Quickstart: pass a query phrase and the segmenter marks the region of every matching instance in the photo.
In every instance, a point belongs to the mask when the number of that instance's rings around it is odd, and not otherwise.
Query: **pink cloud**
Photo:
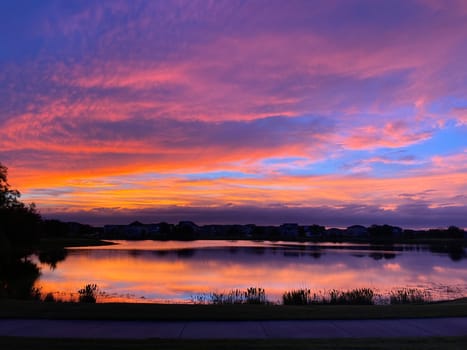
[[[397,272],[401,271],[401,267],[400,264],[396,263],[386,263],[388,264],[384,264],[383,267],[384,269],[393,272]]]
[[[456,172],[458,173],[467,172],[467,149],[464,149],[461,153],[444,156],[433,156],[431,159],[433,167],[431,172],[440,172],[444,173],[449,172]]]
[[[465,203],[465,168],[465,157],[454,148],[446,158],[432,154],[411,158],[390,158],[380,154],[380,148],[401,148],[424,142],[455,119],[459,128],[466,124],[463,102],[467,95],[465,65],[467,59],[465,5],[462,1],[443,2],[435,1],[383,3],[363,2],[356,12],[355,2],[270,2],[267,7],[255,2],[190,2],[150,2],[135,6],[130,2],[94,3],[64,11],[61,4],[46,5],[48,17],[38,16],[32,38],[40,38],[39,47],[23,57],[12,48],[15,59],[1,63],[0,78],[0,153],[9,163],[20,187],[33,192],[36,199],[51,206],[102,207],[150,205],[152,199],[159,204],[199,206],[279,204],[289,206],[368,204],[381,208],[393,208],[419,201],[437,208]],[[183,173],[227,171],[258,175],[257,179],[185,179]],[[374,163],[416,167],[393,173],[394,179],[368,178]],[[124,176],[142,176],[170,174],[163,187],[154,180],[124,182],[138,189],[116,188]],[[40,189],[48,186],[56,188],[56,196],[49,201]],[[95,185],[95,195],[75,179],[82,178]],[[287,158],[284,164],[268,165],[264,159]],[[138,202],[131,199],[143,189],[149,190]],[[311,174],[306,176],[285,176],[286,171]],[[422,196],[400,196],[404,194],[426,193]],[[446,110],[439,113],[438,103]],[[353,168],[343,166],[352,162]]]
[[[397,148],[420,142],[429,139],[431,136],[431,132],[414,130],[407,122],[401,121],[396,121],[394,122],[388,122],[379,128],[373,125],[364,127],[357,128],[351,131],[351,135],[343,141],[345,146],[351,149],[371,149],[381,147]]]
[[[452,112],[456,118],[457,123],[459,126],[463,126],[467,125],[467,108],[455,108]]]

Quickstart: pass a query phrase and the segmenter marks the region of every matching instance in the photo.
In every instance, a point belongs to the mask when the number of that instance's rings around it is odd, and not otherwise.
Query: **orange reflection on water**
[[[223,292],[235,289],[243,289],[254,286],[264,288],[269,300],[278,301],[284,291],[300,288],[309,288],[315,291],[369,287],[384,293],[396,287],[419,287],[436,291],[437,286],[450,286],[463,295],[467,292],[467,271],[464,267],[464,262],[453,261],[446,255],[435,255],[427,251],[374,251],[365,246],[325,245],[321,246],[262,242],[197,241],[193,242],[125,242],[121,245],[70,250],[68,257],[53,270],[42,264],[42,275],[37,284],[44,293],[51,292],[68,294],[75,293],[87,283],[96,283],[107,295],[98,301],[169,301],[184,302],[192,300],[196,295],[213,292]]]

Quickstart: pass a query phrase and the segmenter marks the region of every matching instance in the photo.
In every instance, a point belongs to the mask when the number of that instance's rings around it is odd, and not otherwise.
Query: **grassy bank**
[[[127,320],[162,320],[166,321],[185,320],[292,320],[333,319],[374,319],[397,318],[438,317],[467,317],[467,298],[454,301],[415,305],[307,305],[303,306],[273,305],[194,305],[172,304],[140,304],[118,303],[89,304],[85,303],[52,303],[32,301],[0,300],[0,318],[72,319]]]
[[[158,339],[140,340],[97,340],[63,339],[20,338],[8,337],[0,337],[0,347],[4,349],[14,349],[18,350],[35,349],[62,350],[62,349],[77,350],[85,349],[89,350],[106,349],[129,349],[133,350],[156,349],[179,350],[206,349],[226,350],[231,349],[289,349],[293,350],[314,349],[358,349],[391,350],[397,349],[404,350],[416,350],[420,349],[431,350],[463,350],[467,341],[467,337],[435,337],[413,338],[374,338],[352,339],[305,339],[295,340],[285,339],[263,340],[165,340]]]
[[[57,238],[42,238],[39,242],[37,249],[41,250],[44,249],[51,249],[71,247],[101,246],[109,245],[113,245],[114,243],[107,241],[102,240],[95,238],[82,237],[78,237],[64,238],[61,237]]]

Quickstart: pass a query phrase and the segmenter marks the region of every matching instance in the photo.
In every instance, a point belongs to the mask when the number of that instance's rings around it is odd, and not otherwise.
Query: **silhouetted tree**
[[[13,259],[4,264],[0,264],[0,297],[5,297],[23,299],[29,299],[33,297],[35,293],[34,284],[40,274],[40,271],[36,264],[26,259]]]
[[[9,185],[7,177],[8,173],[8,168],[1,163],[0,164],[0,208],[4,209],[8,208],[21,207],[23,204],[19,201],[20,193],[18,190],[11,189],[10,185]]]
[[[368,232],[370,236],[371,239],[377,239],[375,240],[382,239],[389,239],[393,238],[393,227],[385,224],[386,225],[373,225],[368,228]]]
[[[160,222],[159,224],[160,232],[164,234],[169,234],[171,231],[171,225],[165,222]]]
[[[182,221],[176,226],[174,231],[173,234],[173,238],[177,240],[192,240],[197,238],[199,229],[197,225],[189,221]]]
[[[41,233],[43,237],[64,237],[68,235],[69,229],[67,224],[63,222],[58,220],[53,219],[51,220],[43,220],[42,225],[42,231]]]
[[[7,167],[0,163],[0,296],[20,298],[28,298],[32,296],[34,291],[33,286],[40,273],[38,267],[26,258],[32,251],[33,245],[38,241],[41,219],[34,205],[26,205],[19,200],[20,194],[19,190],[12,189],[8,182],[8,171]]]
[[[129,224],[129,226],[140,227],[144,226],[144,224],[138,221],[133,221],[133,222]]]
[[[39,234],[41,219],[36,209],[34,204],[26,205],[19,200],[21,195],[19,191],[15,189],[11,189],[7,179],[8,171],[7,167],[0,163],[0,235],[7,239],[13,248],[24,248],[31,247],[39,238]]]
[[[459,227],[454,226],[450,226],[447,230],[447,235],[449,238],[460,239],[464,238],[464,230],[459,228]]]
[[[265,234],[265,230],[264,227],[260,226],[255,226],[252,232],[252,237],[255,239],[260,239],[264,238]]]
[[[67,250],[64,248],[56,248],[54,249],[50,249],[42,250],[38,253],[38,257],[40,262],[49,265],[52,270],[56,270],[55,269],[58,263],[65,260],[68,254]]]

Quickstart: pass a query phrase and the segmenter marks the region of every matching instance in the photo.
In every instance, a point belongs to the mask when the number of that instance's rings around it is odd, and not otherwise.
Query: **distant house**
[[[361,225],[355,225],[348,227],[346,230],[346,234],[353,237],[367,237],[368,235],[368,229],[365,227]]]
[[[145,225],[136,221],[128,225],[105,225],[103,231],[104,237],[116,238],[133,239],[139,239],[148,238],[150,230],[150,225]]]
[[[113,238],[118,237],[123,237],[124,234],[123,225],[105,225],[103,231],[104,238],[105,237],[109,237]]]
[[[176,228],[177,234],[184,236],[189,236],[194,234],[198,234],[201,230],[201,228],[193,222],[191,221],[180,221]]]
[[[150,225],[145,225],[147,230],[147,234],[152,237],[154,237],[160,235],[161,231],[160,226],[159,224],[148,224]]]
[[[96,234],[97,229],[91,226],[75,222],[67,222],[66,224],[68,228],[68,235],[74,236],[81,235],[92,235]]]
[[[295,223],[283,223],[279,228],[279,233],[281,237],[288,238],[297,238],[299,235],[299,225]]]
[[[303,231],[305,236],[310,238],[319,237],[323,236],[326,230],[324,226],[322,226],[314,224],[315,225],[311,225],[303,226]]]
[[[391,227],[392,231],[392,235],[395,237],[401,237],[403,234],[403,229],[399,227],[395,226],[393,226]]]
[[[345,230],[337,228],[330,228],[326,230],[325,235],[328,237],[332,237],[330,238],[337,237],[343,237],[345,233]]]
[[[240,230],[241,234],[247,237],[251,237],[253,234],[255,230],[256,226],[255,224],[248,224],[246,225],[242,225],[240,228]]]
[[[227,236],[229,233],[231,229],[232,225],[206,225],[201,227],[201,231],[204,236],[208,237],[212,237]]]
[[[126,238],[131,239],[141,239],[147,236],[147,231],[148,231],[144,224],[138,221],[135,221],[130,224],[124,227],[125,234]]]

